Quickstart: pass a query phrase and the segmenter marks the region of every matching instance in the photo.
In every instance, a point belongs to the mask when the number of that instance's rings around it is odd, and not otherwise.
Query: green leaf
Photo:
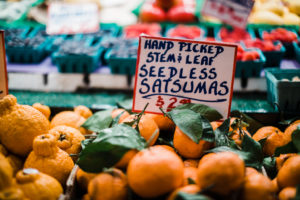
[[[297,184],[296,191],[296,195],[294,199],[295,200],[300,200],[300,183],[298,186]]]
[[[298,150],[296,151],[300,152],[300,126],[298,126],[296,130],[293,131],[292,136],[292,141],[294,145],[294,147]]]
[[[293,153],[297,153],[297,150],[294,145],[292,141],[287,144],[283,146],[279,147],[276,148],[274,156],[275,154],[276,158],[278,156],[281,154]]]
[[[196,184],[194,180],[189,177],[188,178],[188,184]]]
[[[244,134],[243,140],[242,143],[242,151],[247,152],[248,154],[247,160],[245,161],[247,166],[253,167],[260,170],[262,166],[263,160],[263,154],[262,147],[259,142],[258,142],[251,138],[248,134]]]
[[[183,192],[178,192],[178,193],[175,198],[175,200],[210,200],[212,199],[208,197],[201,194],[190,194]]]
[[[81,126],[87,129],[98,133],[99,132],[103,129],[107,128],[111,125],[112,121],[112,119],[111,115],[112,109],[110,109],[106,110],[97,112],[86,120],[84,124]]]
[[[90,143],[86,145],[79,155],[77,163],[82,170],[89,172],[96,173],[101,172],[105,168],[109,168],[115,165],[122,157],[128,150],[134,149],[141,150],[145,148],[146,142],[140,135],[136,130],[129,126],[124,124],[119,124],[114,127],[101,130],[96,138]]]
[[[232,147],[237,148],[235,142],[231,139],[230,139],[228,135],[229,131],[230,123],[230,119],[231,118],[227,119],[214,131],[215,135],[215,141],[216,147],[223,146]]]
[[[209,121],[205,117],[201,116],[200,115],[202,126],[202,137],[201,139],[209,142],[213,142],[215,141],[215,137],[213,129]]]
[[[228,151],[233,152],[239,155],[241,159],[243,159],[245,163],[245,165],[249,167],[253,167],[259,170],[260,170],[262,165],[263,159],[262,149],[261,145],[246,134],[245,134],[243,138],[242,145],[242,150],[239,150],[235,148],[228,146],[220,146],[210,150],[207,152],[221,152]]]
[[[85,147],[89,144],[93,142],[92,141],[96,138],[88,138],[90,139],[86,139],[82,141],[81,142],[81,146],[82,150],[86,148]]]
[[[195,112],[191,110],[185,109],[174,109],[169,112],[168,113],[172,119],[174,123],[178,126],[181,131],[185,134],[192,140],[196,143],[197,143],[197,145],[202,137],[202,127],[201,118],[200,114]]]
[[[263,147],[268,137],[264,138],[258,141],[262,147]]]
[[[117,106],[120,108],[122,108],[128,111],[131,111],[132,109],[132,107],[133,99],[127,99],[120,102],[117,102]]]
[[[241,119],[249,125],[249,127],[247,129],[249,132],[253,134],[254,133],[259,129],[264,126],[263,125],[263,124],[259,122],[251,117],[241,112],[236,110],[231,112],[231,117],[243,118]]]
[[[267,172],[269,178],[270,177],[272,179],[276,177],[277,174],[276,161],[275,157],[266,157],[265,159],[264,157],[263,164],[263,165]]]
[[[188,104],[184,104],[180,105],[173,109],[177,110],[182,109],[188,109],[200,114],[210,121],[214,121],[222,119],[223,117],[218,111],[213,108],[210,107],[202,104],[196,104],[190,103]]]

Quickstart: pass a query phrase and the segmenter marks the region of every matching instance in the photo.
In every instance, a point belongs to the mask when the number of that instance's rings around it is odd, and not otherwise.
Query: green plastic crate
[[[300,45],[299,47],[300,43],[296,42],[293,43],[294,47],[296,56],[296,60],[297,60],[299,64],[300,62]]]
[[[290,113],[299,113],[300,111],[300,82],[284,81],[281,79],[287,79],[291,80],[294,76],[299,76],[300,78],[300,69],[284,69],[270,68],[265,70],[265,74],[267,83],[267,90],[268,100],[270,104],[274,105],[274,103],[277,103],[282,111]]]
[[[260,77],[260,75],[264,65],[265,65],[266,59],[261,50],[252,48],[254,49],[246,49],[245,51],[255,50],[259,53],[260,57],[260,59],[259,60],[249,61],[237,61],[236,64],[236,68],[235,77],[244,78],[256,77]]]

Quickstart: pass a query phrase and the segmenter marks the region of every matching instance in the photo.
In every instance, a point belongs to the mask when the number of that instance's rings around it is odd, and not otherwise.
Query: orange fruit
[[[197,184],[202,188],[213,187],[209,190],[217,194],[224,195],[228,195],[233,191],[239,189],[242,185],[244,181],[245,171],[245,165],[243,161],[239,157],[237,154],[230,152],[222,152],[218,153],[211,153],[206,155],[200,160],[198,169],[197,178]]]
[[[299,120],[296,121],[290,125],[285,129],[284,134],[286,138],[287,143],[291,141],[292,139],[291,137],[293,132],[295,131],[300,124]]]
[[[146,198],[154,198],[172,191],[182,185],[183,181],[183,177],[184,169],[183,163],[179,156],[175,153],[162,147],[157,147],[155,146],[141,151],[136,154],[129,163],[127,170],[127,173],[129,185],[134,192],[140,196]]]
[[[157,114],[145,114],[149,116],[155,121],[161,131],[162,130],[169,131],[174,129],[175,127],[175,125],[173,121],[167,117],[163,115]]]
[[[93,115],[92,111],[88,108],[86,106],[80,105],[74,108],[74,112],[80,115],[86,119]]]
[[[11,154],[6,157],[6,158],[10,164],[13,170],[13,171],[14,176],[17,172],[23,168],[23,161],[18,157],[12,154]]]
[[[296,155],[289,158],[285,161],[283,165],[280,169],[277,175],[277,181],[279,188],[292,187],[296,187],[299,183],[300,185],[300,155]]]
[[[91,180],[88,186],[88,194],[90,197],[90,199],[97,200],[125,200],[127,199],[128,187],[127,179],[123,172],[117,169],[112,169],[112,171],[107,172],[103,172],[101,173]]]
[[[62,125],[58,126],[56,126],[49,131],[49,134],[51,134],[55,136],[57,141],[57,146],[61,149],[69,154],[76,154],[80,153],[81,149],[81,141],[85,140],[85,138],[78,129]]]
[[[253,172],[245,176],[244,185],[243,184],[242,194],[242,198],[240,199],[247,200],[261,199],[266,200],[275,200],[275,190],[274,186],[272,182],[269,178],[258,172]]]
[[[48,133],[49,129],[49,122],[43,114],[37,110],[30,106],[17,104],[17,99],[12,95],[8,95],[0,100],[0,140],[3,145],[11,152],[17,155],[24,157],[28,155],[32,149],[33,140],[35,136],[43,134]]]
[[[0,154],[3,154],[4,156],[8,156],[8,152],[6,148],[1,144],[0,145]]]
[[[88,131],[82,127],[81,126],[86,120],[86,119],[77,113],[72,111],[64,111],[55,115],[52,119],[50,124],[50,128],[54,128],[56,126],[64,125],[72,127],[77,129],[83,134],[88,134]]]
[[[293,200],[296,196],[297,191],[295,187],[287,187],[283,189],[282,189],[279,194],[279,196],[278,194],[279,200]]]
[[[13,176],[13,170],[9,162],[5,157],[4,155],[0,154],[0,191],[6,188],[11,186],[13,181],[12,182]]]
[[[173,147],[172,147],[168,145],[154,145],[157,147],[161,147],[171,151],[175,153],[176,153]]]
[[[42,173],[35,169],[29,169],[24,169],[23,170],[18,172],[16,176],[17,185],[18,185],[23,192],[25,196],[29,199],[41,200],[48,199],[58,199],[59,195],[63,193],[63,189],[59,182],[54,178],[46,174]]]
[[[196,143],[191,139],[176,126],[173,141],[174,147],[178,152],[181,155],[186,158],[190,158],[194,159],[196,158],[200,158],[206,150],[210,149],[213,145],[214,144],[203,140],[200,140],[198,144]]]
[[[79,168],[78,169],[76,173],[76,180],[81,189],[84,189],[82,190],[87,191],[88,185],[91,180],[98,175],[96,174],[98,173],[90,173],[86,172]]]
[[[291,157],[297,155],[296,153],[290,153],[286,154],[280,154],[280,155],[278,158],[277,156],[275,160],[276,162],[276,167],[278,171],[280,170],[286,160]]]
[[[49,107],[50,106],[43,105],[39,103],[35,103],[31,106],[41,112],[48,120],[50,116],[51,115],[51,111]]]
[[[124,154],[120,161],[118,161],[118,162],[115,166],[115,167],[120,168],[126,168],[131,159],[135,156],[138,151],[134,149],[130,150]]]
[[[184,177],[183,186],[188,185],[189,185],[189,179],[193,180],[196,184],[197,176],[197,170],[198,172],[197,168],[193,167],[184,167]]]
[[[175,190],[168,196],[167,200],[175,200],[176,197],[179,192],[182,192],[190,194],[195,194],[201,191],[200,190],[200,189],[198,185],[193,184],[191,185],[187,185],[182,187]]]
[[[124,109],[114,109],[111,114],[111,115],[113,119],[117,117],[119,114],[124,113],[120,116],[119,121],[120,122],[121,122],[126,118],[130,116],[130,114]]]
[[[277,182],[277,178],[274,178],[272,181],[273,187],[276,194],[279,190]]]
[[[214,131],[215,130],[222,124],[222,122],[214,121],[209,123],[211,124],[212,127]]]
[[[11,187],[9,187],[4,189],[0,191],[0,199],[7,200],[30,200],[28,199],[24,196],[24,195],[22,191],[19,187],[13,186]]]
[[[296,124],[300,125],[300,120],[298,120],[294,121],[291,125],[295,125]]]
[[[246,167],[246,173],[245,171],[246,176],[251,174],[254,173],[259,173],[257,170],[251,167]]]
[[[193,167],[197,168],[199,163],[199,160],[197,159],[188,159],[184,161],[183,160],[184,166],[185,167]]]
[[[52,134],[48,134],[37,136],[34,140],[33,147],[33,151],[29,155],[26,160],[24,166],[26,168],[34,168],[57,179],[62,185],[65,185],[67,179],[70,173],[74,166],[74,164],[70,156],[64,151],[57,147],[57,140]]]
[[[147,142],[150,140],[152,135],[155,134],[157,135],[152,139],[152,140],[149,145],[150,146],[154,145],[159,135],[159,129],[157,125],[154,120],[150,117],[146,115],[143,115],[140,120],[138,125],[139,129],[139,131],[142,137],[144,137]],[[135,116],[136,115],[130,115],[122,121],[119,121],[122,123],[127,122],[131,122],[134,120]],[[135,125],[134,126],[135,128]]]
[[[263,148],[263,152],[267,155],[272,156],[275,152],[276,148],[283,146],[288,143],[285,139],[285,137],[283,133],[277,128],[272,126],[266,126],[261,128],[253,135],[253,139],[257,141],[259,141],[265,138],[267,138],[264,144]]]

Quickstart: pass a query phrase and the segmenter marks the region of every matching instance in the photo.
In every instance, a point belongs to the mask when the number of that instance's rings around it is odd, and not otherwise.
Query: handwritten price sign
[[[98,31],[99,27],[99,23],[98,8],[96,4],[90,3],[86,3],[82,4],[80,3],[76,4],[64,3],[52,3],[48,9],[48,19],[47,26],[46,30],[48,34],[68,34],[85,33],[89,33]]]
[[[235,69],[235,59],[237,46],[233,44],[227,44],[176,39],[145,36],[140,37],[136,72],[133,105],[133,111],[138,112],[142,111],[145,105],[149,103],[146,112],[161,114],[160,107],[164,110],[169,111],[179,105],[189,103],[205,104],[219,111],[224,117],[228,117],[230,109]]]
[[[7,73],[6,66],[5,46],[4,43],[4,31],[1,31],[0,29],[0,99],[7,95],[8,93]]]
[[[246,28],[248,18],[254,4],[254,0],[206,0],[204,5],[202,9],[202,14],[205,15],[213,16],[219,19],[224,22],[236,27],[242,28]]]

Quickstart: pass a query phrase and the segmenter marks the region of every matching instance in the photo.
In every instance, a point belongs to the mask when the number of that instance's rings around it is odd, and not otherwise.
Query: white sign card
[[[245,28],[247,24],[248,18],[252,9],[254,2],[253,0],[206,0],[202,9],[201,13],[204,15],[212,16],[217,18],[226,23],[231,25],[235,27],[244,28]]]
[[[7,95],[8,93],[8,89],[7,72],[6,61],[5,50],[4,35],[4,31],[0,30],[0,99]]]
[[[97,4],[91,3],[52,3],[48,8],[48,18],[46,30],[47,34],[67,34],[88,33],[97,32],[99,29],[99,19],[98,8]]]
[[[204,104],[216,109],[222,114],[224,118],[228,117],[230,113],[236,62],[237,45],[233,44],[189,40],[144,36],[140,36],[135,78],[133,105],[133,112],[141,112],[147,103],[149,103],[146,112],[151,113],[162,114],[160,108],[167,111],[181,104],[190,103]]]

